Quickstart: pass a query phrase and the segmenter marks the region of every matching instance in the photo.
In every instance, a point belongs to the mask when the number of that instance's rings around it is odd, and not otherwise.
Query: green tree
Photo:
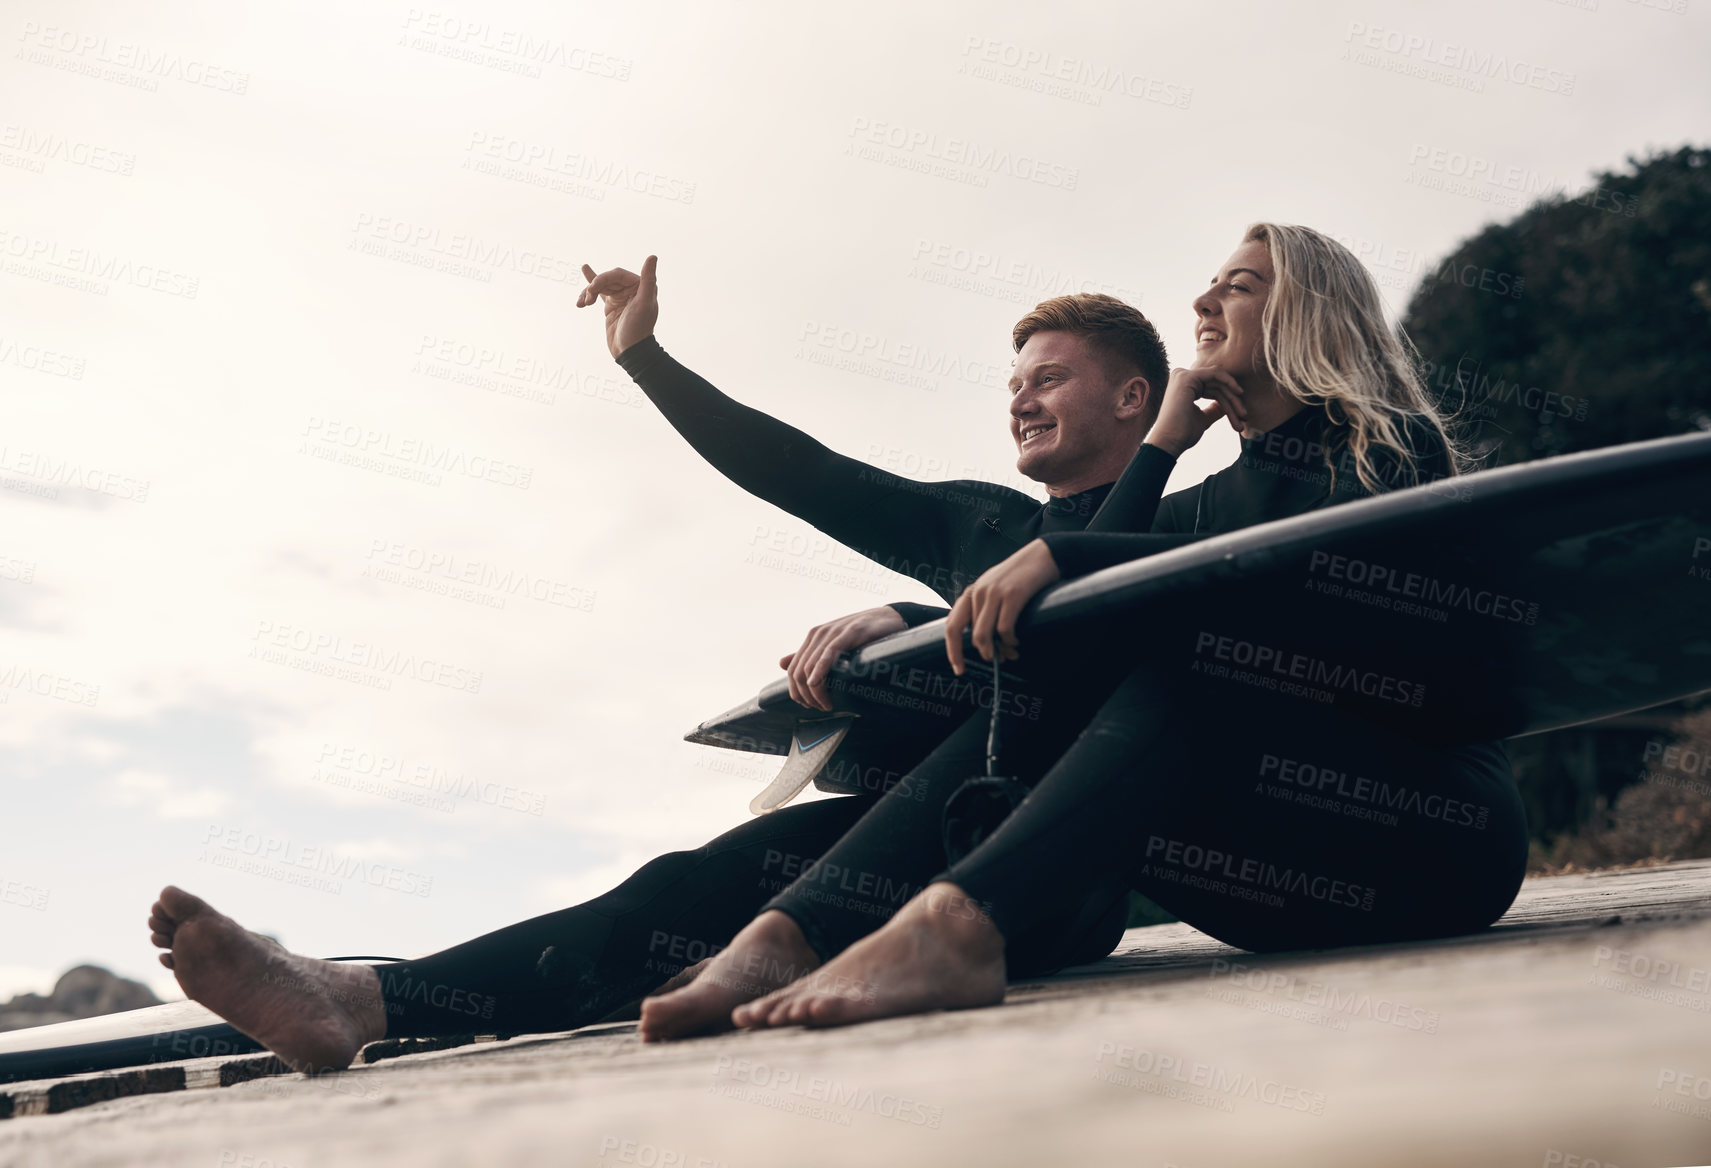
[[[1403,325],[1420,351],[1430,384],[1466,423],[1465,433],[1492,466],[1711,427],[1711,150],[1686,147],[1640,160],[1630,157],[1625,171],[1596,174],[1596,185],[1580,195],[1543,198],[1508,223],[1489,226],[1465,242],[1426,276],[1408,306]]]
[[[1488,227],[1456,248],[1417,288],[1402,322],[1421,354],[1429,383],[1466,424],[1464,434],[1493,466],[1711,427],[1711,150],[1684,148],[1629,162],[1621,172],[1597,174],[1595,186],[1580,195],[1544,198],[1507,223]],[[1648,741],[1668,741],[1701,700],[1690,699],[1643,713],[1508,742],[1535,842],[1535,864],[1568,861],[1595,864],[1707,854],[1703,798],[1636,784]]]

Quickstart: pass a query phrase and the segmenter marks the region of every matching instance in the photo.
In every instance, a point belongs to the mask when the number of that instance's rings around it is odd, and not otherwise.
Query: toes
[[[778,1010],[788,999],[788,989],[779,989],[740,1006],[733,1013],[733,1021],[739,1025],[750,1028],[765,1028],[775,1024],[775,1016]]]
[[[705,972],[713,959],[707,958],[686,968],[674,975],[648,996],[655,997],[666,995],[690,984]]]
[[[802,997],[800,993],[781,996],[768,1013],[767,1025],[771,1027],[782,1027],[794,1024],[793,1019],[801,1004]]]
[[[160,894],[158,905],[170,921],[181,922],[198,913],[209,909],[208,905],[199,898],[175,886],[168,885]]]
[[[847,1003],[842,999],[828,995],[822,995],[808,1003],[802,1023],[808,1027],[831,1026],[841,1024],[847,1017]]]
[[[644,1042],[658,1041],[672,1036],[675,1032],[675,1024],[681,1016],[681,998],[684,991],[676,991],[662,996],[645,999],[642,1004],[640,1022],[638,1030]]]

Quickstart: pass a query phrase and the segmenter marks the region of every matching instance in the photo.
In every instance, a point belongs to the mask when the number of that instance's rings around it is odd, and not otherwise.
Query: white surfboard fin
[[[853,716],[798,723],[792,738],[789,753],[782,769],[769,785],[751,800],[748,810],[755,815],[767,814],[787,804],[815,778],[838,748],[854,721]]]

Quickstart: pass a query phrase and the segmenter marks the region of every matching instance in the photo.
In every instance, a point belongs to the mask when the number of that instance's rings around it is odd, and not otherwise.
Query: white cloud
[[[154,818],[162,820],[206,820],[221,814],[235,802],[231,793],[210,786],[191,786],[169,775],[131,768],[121,771],[105,784],[105,792],[117,806],[142,809]]]

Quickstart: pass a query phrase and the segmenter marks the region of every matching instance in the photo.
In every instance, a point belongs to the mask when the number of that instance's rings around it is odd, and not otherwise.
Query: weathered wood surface
[[[1711,862],[1533,880],[1500,925],[1478,936],[1434,943],[1258,957],[1241,954],[1178,924],[1130,932],[1118,956],[1013,991],[1003,1008],[895,1020],[842,1030],[747,1033],[662,1046],[641,1046],[628,1024],[383,1058],[339,1075],[306,1080],[252,1055],[0,1088],[0,1166],[187,1164],[237,1168],[471,1164],[746,1168],[854,1165],[1390,1165],[1643,1166],[1711,1164]]]

